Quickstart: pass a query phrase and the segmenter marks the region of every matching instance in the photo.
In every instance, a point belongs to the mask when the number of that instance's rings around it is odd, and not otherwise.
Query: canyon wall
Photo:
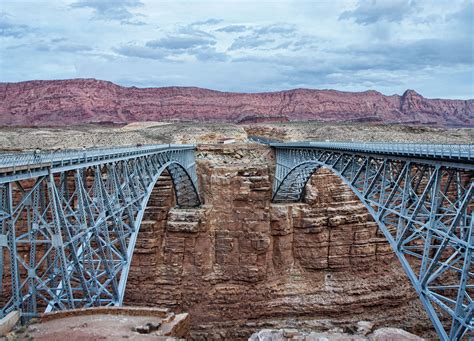
[[[72,80],[42,81],[31,81],[16,83],[0,83],[0,126],[65,126],[75,124],[104,123],[127,123],[139,121],[209,121],[242,123],[300,121],[311,120],[334,122],[348,121],[353,122],[388,123],[421,124],[436,126],[453,126],[474,127],[474,100],[461,100],[427,99],[412,90],[407,90],[402,96],[396,95],[387,96],[375,91],[357,92],[344,92],[332,90],[320,90],[298,89],[267,93],[229,93],[197,88],[176,87],[150,88],[122,87],[110,82],[91,79],[76,79]]]
[[[201,195],[205,205],[196,209],[168,208],[173,206],[171,179],[163,177],[158,183],[148,206],[138,239],[126,291],[125,305],[163,306],[190,313],[192,338],[198,340],[246,339],[254,332],[263,328],[292,327],[309,330],[329,330],[338,327],[349,333],[357,327],[357,322],[364,320],[373,322],[378,327],[398,327],[422,336],[431,337],[435,335],[428,318],[395,256],[368,213],[348,187],[336,176],[325,170],[320,170],[312,177],[307,189],[306,203],[293,204],[271,204],[271,185],[274,157],[270,148],[258,145],[239,145],[219,146],[201,145],[196,152]]]

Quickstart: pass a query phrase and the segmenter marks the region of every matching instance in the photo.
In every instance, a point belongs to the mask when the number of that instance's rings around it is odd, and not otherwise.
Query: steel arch
[[[8,249],[10,272],[0,274],[1,284],[9,284],[11,296],[0,312],[4,314],[19,308],[25,318],[37,315],[41,309],[47,311],[104,305],[122,305],[131,259],[147,202],[158,179],[166,169],[170,175],[173,183],[177,205],[181,207],[194,207],[200,204],[197,188],[197,178],[194,160],[194,146],[159,145],[122,148],[87,150],[38,155],[26,154],[0,156],[0,249],[2,268],[4,264],[3,249]]]
[[[339,176],[353,191],[364,204],[375,220],[396,254],[416,291],[441,339],[457,340],[467,333],[471,337],[474,333],[473,317],[474,279],[473,259],[474,255],[473,203],[474,183],[474,165],[470,155],[474,155],[473,145],[455,147],[443,146],[443,154],[436,147],[430,156],[426,149],[419,151],[417,145],[389,146],[391,152],[381,151],[385,146],[366,144],[301,143],[297,144],[273,144],[276,150],[277,161],[273,191],[273,202],[295,202],[303,200],[305,186],[312,174],[321,167],[327,168]],[[418,146],[423,149],[428,145]]]

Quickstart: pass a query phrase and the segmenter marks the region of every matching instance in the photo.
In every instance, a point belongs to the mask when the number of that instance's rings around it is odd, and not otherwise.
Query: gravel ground
[[[450,129],[409,126],[385,125],[372,126],[359,124],[325,124],[317,122],[306,122],[245,125],[225,124],[200,124],[182,123],[170,124],[147,122],[145,123],[135,123],[125,126],[77,126],[66,128],[16,128],[6,127],[0,128],[0,150],[8,151],[32,150],[38,148],[44,150],[51,150],[72,148],[118,146],[119,145],[169,143],[216,143],[223,138],[232,138],[239,142],[247,142],[248,136],[259,136],[283,141],[324,140],[337,141],[386,141],[432,143],[474,143],[474,129],[464,128],[454,128]]]

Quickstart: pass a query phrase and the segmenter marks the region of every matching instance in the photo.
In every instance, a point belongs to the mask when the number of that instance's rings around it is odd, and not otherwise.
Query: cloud
[[[49,46],[51,45],[42,45],[45,46],[45,50],[52,51],[71,53],[84,52],[91,51],[94,49],[93,48],[87,45],[74,43],[63,43],[65,44],[60,44]]]
[[[199,26],[214,25],[218,24],[224,20],[219,19],[212,18],[202,21],[197,21],[190,24],[192,26]]]
[[[215,48],[201,48],[194,50],[189,53],[195,56],[197,60],[205,62],[214,62],[216,61],[221,62],[226,61],[230,58],[229,57],[228,55],[222,52],[217,51]]]
[[[1,8],[14,17],[0,12],[0,78],[4,81],[51,78],[92,77],[112,80],[129,79],[131,85],[186,85],[205,86],[221,90],[247,91],[274,90],[296,87],[320,87],[359,91],[373,87],[385,93],[401,93],[407,88],[417,88],[426,96],[472,98],[473,46],[473,0],[423,0],[363,1],[355,0],[326,2],[284,0],[272,7],[265,2],[210,1],[203,7],[200,1],[168,1],[165,8],[161,1],[141,0],[73,0],[41,2],[7,1]],[[140,25],[143,18],[139,12],[146,14],[147,26],[121,27],[117,24]]]
[[[289,37],[294,37],[297,31],[296,27],[294,25],[286,24],[271,24],[273,25],[257,26],[251,27],[251,33],[247,35],[241,36],[235,39],[229,48],[229,51],[245,49],[253,49],[268,50],[279,49],[287,47],[293,42],[287,40]],[[274,43],[278,44],[274,47]]]
[[[32,30],[29,26],[20,24],[15,24],[12,19],[12,16],[5,12],[0,12],[0,36],[7,37],[20,38],[26,35],[32,31]]]
[[[199,36],[183,35],[176,36],[169,36],[159,39],[146,42],[146,47],[157,49],[180,50],[185,50],[194,48],[199,47],[216,45],[216,41],[208,38],[204,38]]]
[[[213,39],[215,39],[215,36],[205,31],[198,29],[191,25],[190,25],[178,27],[175,34],[187,35],[192,36],[205,37]]]
[[[359,60],[362,58],[366,61],[365,70],[375,66],[389,70],[405,70],[441,66],[468,65],[472,64],[472,46],[460,39],[450,39],[450,40],[435,38],[429,39],[421,39],[413,41],[389,42],[355,46],[351,46],[346,49],[335,51],[344,54],[351,55],[354,60]]]
[[[112,1],[106,0],[79,0],[71,4],[71,8],[88,8],[93,10],[95,15],[95,19],[114,21],[119,21],[125,24],[140,25],[144,23],[137,21],[130,20],[134,18],[138,15],[131,13],[129,9],[143,6],[142,2],[138,0],[116,0]]]
[[[248,27],[244,25],[229,25],[220,28],[215,31],[219,32],[234,33],[239,32],[243,32],[248,30]]]
[[[284,36],[293,34],[297,31],[296,27],[294,25],[286,24],[273,24],[271,25],[264,26],[257,28],[254,29],[254,33],[258,35],[284,35]]]
[[[294,38],[297,32],[296,26],[294,25],[277,23],[272,25],[256,26],[251,27],[243,26],[252,33],[246,35],[237,37],[229,48],[229,51],[236,50],[250,49],[267,50],[274,50],[283,49],[289,47],[292,43],[288,38]],[[233,32],[232,25],[227,31]]]
[[[11,50],[20,49],[24,50],[27,49],[33,49],[39,52],[71,53],[89,52],[95,50],[91,46],[84,44],[67,41],[69,39],[62,37],[59,38],[45,39],[36,39],[19,44],[7,47],[6,48]]]
[[[168,54],[164,51],[151,48],[134,44],[127,44],[114,49],[114,51],[120,55],[127,57],[139,58],[150,59],[160,60],[164,60]]]
[[[357,7],[353,10],[345,11],[339,16],[339,20],[354,19],[355,23],[366,25],[373,24],[379,21],[400,22],[406,17],[415,12],[418,8],[414,0],[359,0]]]
[[[225,61],[229,59],[228,55],[222,52],[217,51],[213,46],[203,46],[197,45],[184,49],[170,49],[159,47],[150,47],[146,42],[145,46],[134,44],[126,44],[114,49],[116,53],[122,56],[136,58],[151,59],[171,62],[185,62],[179,58],[186,56],[190,56],[201,62],[208,62]]]
[[[235,50],[246,49],[255,49],[264,47],[264,46],[275,42],[275,39],[262,37],[259,37],[255,35],[250,35],[248,36],[241,36],[234,40],[234,41],[230,47],[229,46],[229,51]]]
[[[122,56],[166,60],[176,62],[182,62],[191,56],[200,61],[220,61],[227,60],[228,56],[225,53],[217,51],[215,47],[217,41],[214,36],[191,25],[178,27],[164,36],[157,39],[147,41],[141,44],[136,43],[122,45],[114,50]]]
[[[450,25],[454,26],[454,29],[457,30],[456,35],[465,34],[469,35],[471,39],[474,33],[474,28],[473,24],[474,20],[474,3],[470,1],[464,1],[460,9],[453,13],[446,15],[446,20]]]

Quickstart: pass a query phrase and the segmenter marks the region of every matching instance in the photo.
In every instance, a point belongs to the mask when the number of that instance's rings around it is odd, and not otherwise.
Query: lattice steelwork
[[[313,173],[320,167],[328,168],[341,177],[366,206],[394,250],[420,298],[440,338],[444,340],[455,340],[474,337],[473,313],[474,309],[474,275],[473,262],[474,252],[473,203],[474,145],[428,145],[361,143],[289,143],[285,144],[271,144],[276,150],[277,163],[273,191],[273,202],[294,202],[303,200],[305,185]]]
[[[0,154],[0,288],[4,306],[0,312],[2,316],[13,310],[21,310],[24,317],[36,316],[39,312],[105,305],[122,305],[131,259],[141,222],[148,199],[160,175],[167,170],[173,181],[177,205],[184,207],[194,207],[200,204],[197,188],[197,179],[194,158],[194,145],[153,145],[120,148],[71,151],[56,153]]]

